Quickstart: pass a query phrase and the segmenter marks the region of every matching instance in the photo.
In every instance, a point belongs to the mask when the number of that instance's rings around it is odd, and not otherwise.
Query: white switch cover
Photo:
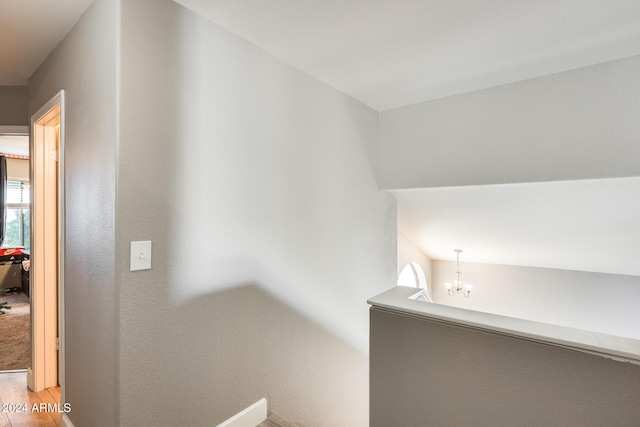
[[[130,271],[134,271],[141,270],[151,269],[151,252],[152,246],[151,241],[132,241],[131,244],[130,267]]]

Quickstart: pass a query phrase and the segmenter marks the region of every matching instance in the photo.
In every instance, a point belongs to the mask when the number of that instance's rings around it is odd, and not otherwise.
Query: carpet
[[[12,309],[2,309],[7,314],[0,314],[0,370],[10,370],[27,369],[30,365],[30,355],[31,351],[30,336],[30,306],[29,299],[23,292],[15,294],[10,294],[0,295],[0,301],[7,301]]]

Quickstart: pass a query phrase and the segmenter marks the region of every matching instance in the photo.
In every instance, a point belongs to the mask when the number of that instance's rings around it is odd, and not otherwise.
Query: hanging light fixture
[[[460,279],[461,274],[459,264],[459,257],[462,250],[460,249],[453,250],[457,253],[457,264],[456,279],[451,283],[445,283],[446,290],[449,296],[453,296],[457,294],[463,294],[464,298],[468,298],[473,287],[473,285],[468,283],[463,283]]]

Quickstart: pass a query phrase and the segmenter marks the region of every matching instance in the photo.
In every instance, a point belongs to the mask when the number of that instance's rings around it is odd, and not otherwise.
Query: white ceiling
[[[634,0],[328,0],[314,1],[287,0],[174,0],[201,14],[273,55],[378,110],[383,110],[566,70],[633,55],[640,54],[640,1]]]
[[[26,135],[21,135],[1,134],[0,132],[0,154],[6,154],[24,156],[29,156],[29,137]]]
[[[398,204],[398,221],[400,231],[408,237],[434,259],[455,260],[454,248],[462,248],[461,262],[472,262],[554,268],[631,275],[640,275],[640,178],[613,179],[460,187],[394,191]]]
[[[378,110],[383,110],[629,56],[640,54],[640,2],[636,0],[503,0],[331,0],[313,1],[291,0],[176,0],[271,54]],[[92,0],[1,0],[0,8],[0,85],[26,85],[29,77],[85,11]]]
[[[176,0],[269,53],[379,111],[634,55],[640,54],[640,0],[318,0]],[[463,248],[463,261],[539,266],[640,275],[639,238],[633,230],[640,215],[638,179],[397,191],[400,227],[413,240],[425,242],[424,250],[435,259],[453,259],[455,247]],[[86,10],[92,0],[0,0],[0,85],[27,85],[27,79]]]
[[[37,68],[77,21],[87,8],[92,0],[0,0],[0,86],[26,86],[28,78]]]

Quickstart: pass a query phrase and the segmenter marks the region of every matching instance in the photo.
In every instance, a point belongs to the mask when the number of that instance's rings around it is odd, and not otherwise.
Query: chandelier
[[[454,296],[457,294],[462,294],[466,298],[468,298],[473,287],[473,285],[468,283],[463,283],[460,279],[461,274],[459,264],[459,257],[462,250],[460,249],[453,250],[457,253],[457,264],[456,279],[451,283],[445,283],[446,290],[449,296]]]

